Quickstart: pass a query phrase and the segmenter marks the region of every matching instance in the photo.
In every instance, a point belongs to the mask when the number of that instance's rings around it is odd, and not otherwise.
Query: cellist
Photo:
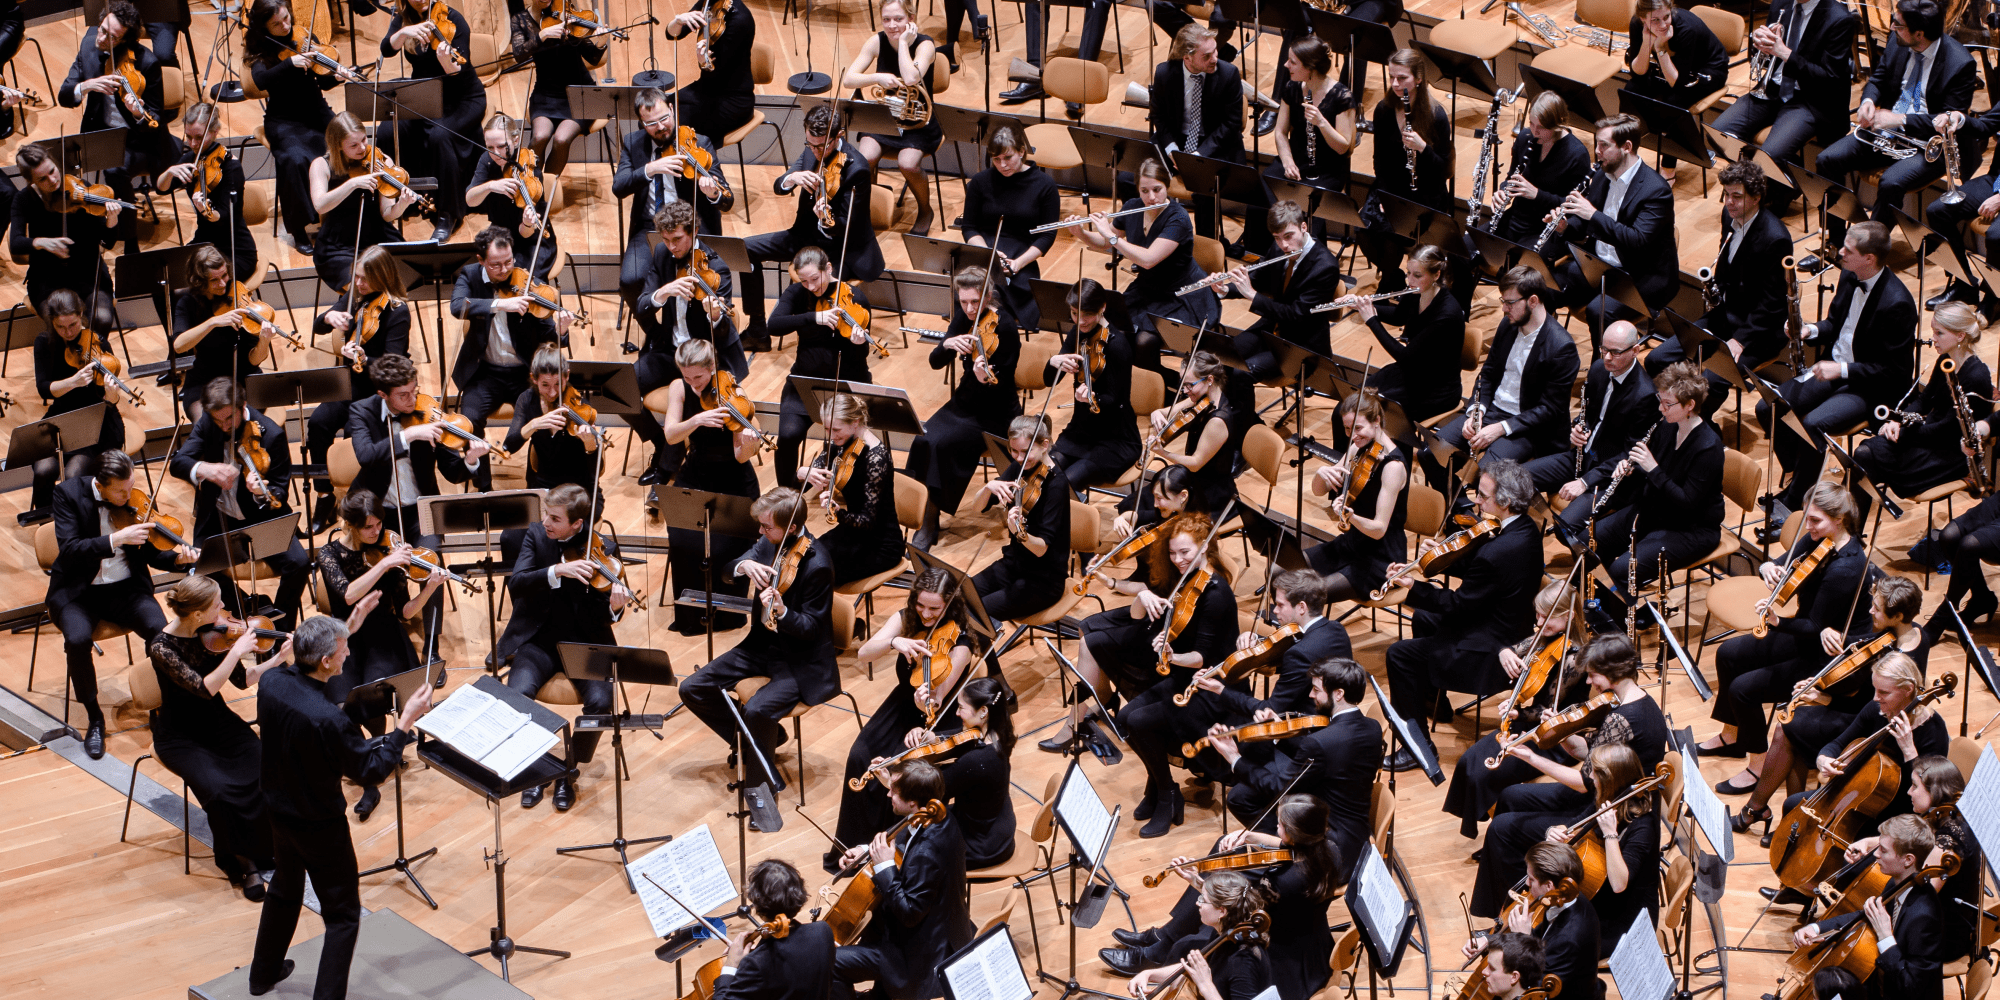
[[[1542,841],[1528,848],[1524,856],[1527,895],[1524,903],[1531,904],[1565,887],[1574,897],[1549,906],[1538,922],[1531,916],[1528,905],[1512,906],[1492,932],[1474,934],[1460,952],[1467,961],[1479,957],[1502,930],[1531,935],[1543,942],[1546,971],[1586,998],[1595,994],[1598,964],[1602,953],[1602,928],[1591,900],[1575,891],[1583,880],[1582,864],[1573,848],[1565,844]]]
[[[1936,846],[1932,829],[1917,816],[1904,812],[1882,823],[1875,848],[1877,868],[1892,879],[1889,896],[1867,899],[1861,910],[1807,925],[1795,932],[1794,944],[1803,950],[1847,929],[1856,921],[1865,919],[1876,939],[1877,956],[1866,982],[1870,996],[1918,1000],[1941,1000],[1943,993],[1942,961],[1951,947],[1942,902],[1928,879],[1914,878]]]
[[[1537,839],[1564,845],[1578,824],[1588,822],[1596,828],[1606,879],[1591,900],[1600,920],[1604,939],[1618,940],[1642,909],[1657,919],[1660,846],[1660,824],[1652,792],[1635,795],[1608,809],[1644,778],[1637,754],[1625,743],[1606,742],[1589,751],[1587,768],[1595,795],[1570,815],[1551,824],[1545,819],[1522,822],[1538,814],[1509,813],[1495,819],[1482,852],[1469,912],[1475,916],[1494,917],[1503,909],[1507,893],[1523,874],[1522,855]]]
[[[907,830],[900,846],[891,843],[885,832],[877,832],[869,842],[851,848],[842,856],[842,865],[870,865],[877,895],[872,918],[858,942],[837,948],[833,975],[839,983],[875,982],[876,990],[895,1000],[919,1000],[943,995],[943,960],[969,944],[975,929],[969,918],[964,839],[956,822],[948,812],[941,820]],[[926,760],[894,764],[885,775],[893,814],[906,818],[928,803],[944,801],[949,792],[941,772]]]
[[[744,882],[745,893],[757,921],[729,935],[721,972],[714,985],[713,1000],[824,1000],[828,996],[836,947],[830,925],[822,921],[796,921],[799,911],[810,898],[799,872],[784,860],[768,859],[753,866]],[[747,940],[760,923],[765,926],[775,925],[778,929],[762,935],[754,945]]]
[[[1956,805],[1965,789],[1965,780],[1957,766],[1946,757],[1933,755],[1918,758],[1911,766],[1910,796],[1913,814],[1921,816],[1933,831],[1937,844],[1922,863],[1927,867],[1940,864],[1945,851],[1958,858],[1958,869],[1950,875],[1931,878],[1930,885],[1940,894],[1949,946],[1941,957],[1947,963],[1968,955],[1977,947],[1981,914],[1983,870],[1981,848]],[[1880,835],[1858,839],[1846,850],[1845,857],[1851,863],[1874,855]]]

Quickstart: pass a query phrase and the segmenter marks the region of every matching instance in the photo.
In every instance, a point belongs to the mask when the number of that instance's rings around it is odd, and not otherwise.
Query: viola
[[[434,29],[431,40],[432,49],[441,65],[447,68],[464,65],[455,48],[456,26],[451,17],[451,9],[444,0],[432,0],[428,21]]]
[[[135,485],[130,488],[127,502],[124,506],[107,508],[114,532],[138,524],[148,524],[152,529],[149,538],[154,547],[164,551],[185,549],[198,559],[201,550],[187,541],[185,527],[179,519],[157,510],[146,492]]]
[[[1823,969],[1842,968],[1864,983],[1872,976],[1878,956],[1878,942],[1871,922],[1865,918],[1850,922],[1834,934],[1816,943],[1800,947],[1787,959],[1785,969],[1780,973],[1776,997],[1780,1000],[1807,1000],[1816,995],[1812,985],[1816,973]],[[1944,865],[1931,865],[1886,883],[1879,895],[1885,903],[1919,880],[1936,878],[1949,874]],[[1944,859],[1950,862],[1950,872],[1956,872],[1957,858],[1947,852]]]
[[[544,186],[538,163],[538,154],[524,143],[504,165],[504,175],[521,183],[513,197],[516,208],[525,208],[532,203],[540,203],[544,193]]]
[[[713,56],[714,44],[726,33],[727,17],[733,0],[711,0],[707,7],[706,16],[699,29],[698,64],[705,71],[712,71],[716,68]]]
[[[64,361],[79,372],[87,368],[94,368],[94,384],[114,388],[127,394],[135,405],[143,405],[143,393],[118,377],[123,365],[111,352],[104,350],[94,331],[87,327],[65,348]]]
[[[201,637],[203,647],[211,652],[220,653],[227,652],[237,640],[246,634],[254,633],[257,638],[254,647],[260,653],[270,652],[280,641],[290,638],[290,632],[275,630],[271,619],[263,616],[252,616],[244,620],[224,618],[215,623],[202,626],[196,630]]]
[[[1515,747],[1531,743],[1538,747],[1549,747],[1584,729],[1595,726],[1604,716],[1620,704],[1616,692],[1605,692],[1564,710],[1546,715],[1534,730],[1501,738],[1495,754],[1486,759],[1485,764],[1488,769],[1496,768]]]
[[[680,1000],[711,1000],[727,958],[727,954],[711,959],[698,968],[691,991]],[[789,917],[782,913],[769,922],[760,924],[752,929],[745,935],[744,942],[746,949],[752,948],[764,938],[783,939],[788,936],[793,926]]]
[[[157,127],[159,123],[156,117],[149,112],[142,98],[146,85],[145,75],[136,66],[136,47],[129,48],[121,46],[115,59],[113,75],[119,79],[122,96],[122,110],[134,126],[148,128]]]
[[[1540,926],[1549,911],[1566,904],[1575,898],[1580,890],[1574,880],[1563,878],[1552,890],[1533,900],[1518,892],[1503,911],[1496,926],[1506,928],[1517,913],[1526,913],[1531,932]],[[1457,987],[1455,1000],[1492,1000],[1493,995],[1488,987],[1486,974],[1488,954],[1483,952],[1465,969],[1463,982]],[[1554,977],[1545,977],[1545,984]],[[1447,990],[1453,989],[1448,983]]]
[[[1767,612],[1753,628],[1753,634],[1758,638],[1764,638],[1769,632],[1771,618],[1776,615],[1778,606],[1790,600],[1799,588],[1816,570],[1821,562],[1834,552],[1834,539],[1830,536],[1820,541],[1810,552],[1793,561],[1788,573],[1766,599]]]
[[[1246,923],[1236,925],[1223,932],[1201,950],[1204,959],[1211,957],[1225,942],[1245,946],[1262,946],[1268,943],[1269,915],[1262,909],[1253,912]],[[1145,995],[1144,1000],[1189,1000],[1196,995],[1187,974],[1186,964],[1184,961],[1174,974],[1162,981]]]
[[[418,192],[409,186],[410,175],[407,170],[396,165],[391,157],[381,148],[372,148],[359,163],[349,166],[349,178],[358,177],[371,173],[377,174],[377,192],[380,196],[395,198],[409,197],[414,200],[414,205],[427,214],[435,211],[434,204],[429,197]]]
[[[1367,486],[1385,450],[1385,442],[1378,438],[1369,445],[1367,449],[1355,453],[1350,463],[1345,487],[1330,507],[1339,526],[1344,529],[1352,525],[1352,505]]]
[[[1415,575],[1427,576],[1444,571],[1483,542],[1499,532],[1502,526],[1501,519],[1482,513],[1471,526],[1454,533],[1436,546],[1423,553],[1371,593],[1370,600],[1381,601],[1394,589],[1408,584]]]
[[[223,175],[222,166],[228,154],[227,148],[220,143],[216,143],[197,156],[196,187],[194,202],[198,211],[205,220],[212,222],[219,221],[220,213],[214,202],[213,192],[222,184]]]
[[[425,547],[410,546],[410,563],[402,569],[406,577],[412,581],[421,584],[426,583],[435,574],[441,574],[444,579],[457,583],[466,588],[468,592],[475,592],[476,588],[470,580],[446,567],[435,551]],[[393,551],[396,546],[407,544],[401,536],[385,527],[378,543],[364,546],[364,559],[368,565],[374,566]]]
[[[716,165],[714,156],[700,145],[696,131],[690,126],[682,125],[676,129],[674,152],[684,160],[681,175],[684,179],[695,180],[708,179],[714,181],[720,189],[716,203],[719,212],[726,214],[733,208],[734,193]]]
[[[1090,392],[1091,398],[1088,405],[1092,413],[1101,413],[1094,387],[1094,379],[1103,369],[1106,363],[1104,338],[1109,332],[1108,327],[1101,324],[1084,338],[1080,350],[1082,358],[1076,377]]]
[[[346,344],[364,348],[379,332],[382,314],[392,302],[387,293],[379,293],[352,316],[350,337]],[[365,371],[368,359],[364,349],[350,360],[350,369],[357,374]],[[352,299],[351,289],[348,298]]]
[[[1192,861],[1183,867],[1190,868],[1199,875],[1227,871],[1245,871],[1285,864],[1294,859],[1290,848],[1267,848],[1245,845],[1237,850],[1216,853]],[[1144,876],[1142,882],[1146,888],[1155,888],[1178,867],[1170,864],[1158,873]]]
[[[399,426],[405,430],[432,424],[443,426],[447,432],[440,439],[437,446],[457,452],[479,438],[469,418],[464,415],[446,412],[435,398],[419,391],[412,411],[398,416]],[[508,456],[504,448],[488,445],[496,460],[505,460]]]
[[[528,314],[539,319],[547,319],[557,313],[569,312],[560,303],[561,290],[551,283],[534,281],[527,268],[515,267],[509,271],[503,282],[508,296],[528,298]],[[586,312],[571,313],[574,325],[578,327],[587,327],[589,323]]]
[[[1872,639],[1851,644],[1810,679],[1810,688],[1807,693],[1795,695],[1777,710],[1777,720],[1781,723],[1788,723],[1792,721],[1798,708],[1815,703],[1815,695],[1825,692],[1852,676],[1881,653],[1893,648],[1897,637],[1894,633],[1886,631]]]
[[[136,211],[139,206],[116,198],[111,188],[104,184],[86,185],[77,175],[64,175],[60,193],[63,199],[62,212],[83,211],[99,217],[106,216],[108,208],[115,207],[123,211]]]
[[[856,464],[865,446],[865,440],[857,433],[836,455],[831,444],[814,459],[813,467],[830,469],[832,475],[829,485],[820,493],[820,503],[828,524],[837,523],[840,513],[846,509],[844,491],[849,483]]]
[[[684,263],[677,265],[676,278],[693,278],[696,288],[693,301],[704,304],[710,297],[720,297],[721,277],[708,262],[706,252],[697,244]]]
[[[601,447],[608,443],[603,429],[597,425],[598,411],[586,403],[580,391],[573,386],[565,386],[559,410],[563,412],[567,420],[567,429],[572,435],[580,438],[588,436],[595,438]]]
[[[727,415],[724,425],[733,433],[739,433],[746,429],[756,430],[762,449],[769,450],[776,446],[773,436],[764,432],[754,419],[755,405],[739,388],[732,372],[718,368],[712,375],[709,386],[697,396],[704,410],[721,406]]]
[[[1184,408],[1170,420],[1165,428],[1153,436],[1148,443],[1147,451],[1171,442],[1182,433],[1189,429],[1197,420],[1212,415],[1215,411],[1215,404],[1204,397],[1198,404]]]
[[[1050,465],[1045,461],[1018,475],[1019,489],[1009,510],[1008,521],[1010,533],[1012,531],[1013,515],[1018,513],[1023,515],[1021,534],[1026,532],[1025,513],[1033,510],[1039,502]]]
[[[822,182],[815,198],[814,211],[821,233],[832,234],[839,224],[833,213],[832,202],[839,192],[845,166],[847,162],[847,154],[836,147],[835,151],[823,161],[819,169]]]
[[[356,77],[360,76],[358,69],[346,66],[338,58],[338,51],[331,46],[321,44],[307,25],[295,21],[289,45],[279,41],[280,55],[287,59],[302,56],[307,59],[306,70],[317,75],[342,74]]]
[[[1252,723],[1229,730],[1227,735],[1237,743],[1264,742],[1284,739],[1322,728],[1330,724],[1328,716],[1289,713],[1269,721]],[[1212,743],[1210,737],[1204,736],[1193,742],[1182,745],[1183,758],[1193,758]]]
[[[1167,538],[1181,515],[1174,515],[1151,527],[1137,530],[1089,563],[1081,577],[1072,586],[1072,591],[1081,597],[1086,591],[1089,583],[1093,578],[1101,576],[1105,568],[1132,557],[1163,538]]]
[[[777,561],[773,586],[781,594],[787,591],[795,578],[800,564],[811,548],[813,539],[803,534],[795,538]],[[760,619],[765,629],[775,631],[777,624],[772,607],[768,604],[761,604]]]
[[[904,750],[869,767],[862,775],[848,780],[848,788],[857,792],[865,789],[870,781],[878,779],[893,765],[907,761],[940,756],[952,750],[983,738],[984,734],[980,729],[968,728],[943,739],[932,737],[932,741]]]
[[[560,25],[570,37],[583,39],[606,33],[621,41],[627,40],[627,32],[623,29],[609,27],[599,22],[597,12],[586,3],[575,0],[554,0],[543,14],[540,25],[543,29]]]
[[[997,327],[999,318],[997,310],[988,306],[983,311],[973,331],[977,342],[977,357],[987,362],[987,378],[980,380],[988,384],[998,384],[998,374],[992,370],[992,357],[999,345]]]
[[[831,882],[820,890],[821,898],[830,900],[830,904],[821,919],[829,925],[837,945],[848,945],[858,940],[867,918],[872,912],[877,896],[871,865],[864,859],[846,867],[832,877],[834,882],[852,877],[852,881],[835,896]],[[905,827],[921,827],[944,821],[947,807],[940,801],[933,799],[902,818],[885,833],[892,844]],[[897,856],[900,863],[901,853],[898,849]]]
[[[1304,630],[1303,624],[1294,623],[1281,626],[1268,635],[1260,638],[1247,647],[1234,652],[1214,666],[1199,669],[1186,690],[1173,696],[1175,706],[1185,706],[1193,697],[1201,681],[1210,676],[1220,676],[1225,683],[1239,681],[1269,664],[1271,659],[1286,650]]]
[[[854,300],[852,287],[845,282],[837,280],[829,283],[827,293],[817,299],[815,311],[830,311],[834,313],[832,328],[837,335],[850,337],[859,334],[876,354],[884,359],[890,356],[888,347],[875,339],[870,331],[872,316],[869,309]]]
[[[624,566],[618,558],[609,555],[601,536],[594,530],[580,531],[565,543],[565,549],[577,552],[577,557],[592,563],[594,571],[591,585],[594,590],[608,593],[615,585],[623,587],[629,596],[627,603],[629,608],[636,610],[645,608],[645,594],[625,585]]]
[[[1169,641],[1155,666],[1157,673],[1163,676],[1171,674],[1172,668],[1171,657],[1173,653],[1171,643],[1187,626],[1211,577],[1211,570],[1206,566],[1184,577],[1174,593],[1169,596],[1170,609],[1164,629]]]
[[[50,104],[33,89],[0,86],[0,98],[19,97],[22,103],[19,107],[32,110],[49,110]]]
[[[233,311],[242,310],[240,329],[258,336],[268,327],[275,338],[283,340],[295,350],[303,350],[305,345],[296,335],[277,326],[277,310],[263,301],[240,281],[232,280],[228,294],[216,302],[213,309],[213,315],[221,316]]]
[[[1586,897],[1594,897],[1607,879],[1606,854],[1608,847],[1597,821],[1600,817],[1635,797],[1664,788],[1673,779],[1677,758],[1668,755],[1657,764],[1654,775],[1633,783],[1624,793],[1607,802],[1588,815],[1569,826],[1565,840],[1577,853],[1584,869],[1581,890]]]

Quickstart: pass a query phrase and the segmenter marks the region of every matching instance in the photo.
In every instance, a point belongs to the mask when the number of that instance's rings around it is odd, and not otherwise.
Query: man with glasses
[[[643,127],[626,135],[613,183],[613,193],[620,198],[635,198],[630,210],[627,239],[620,270],[620,294],[649,340],[658,335],[657,317],[639,306],[638,300],[651,267],[653,247],[648,235],[654,229],[654,216],[668,206],[682,201],[693,205],[701,234],[721,234],[721,214],[733,207],[734,195],[717,168],[706,174],[676,144],[677,123],[674,106],[659,89],[647,88],[635,95],[634,106]],[[697,134],[694,142],[713,164],[716,155],[708,139]],[[694,167],[695,178],[686,177],[689,167]]]
[[[1564,449],[1569,421],[1569,398],[1581,360],[1570,333],[1555,320],[1546,302],[1552,295],[1540,271],[1518,265],[1503,274],[1499,283],[1504,315],[1475,383],[1471,404],[1480,408],[1480,420],[1471,423],[1464,412],[1441,425],[1438,437],[1453,448],[1467,450],[1474,460],[1497,459],[1525,461]],[[1444,490],[1445,470],[1427,448],[1419,454],[1433,487]]]
[[[558,253],[557,233],[552,225],[544,227],[541,213],[551,192],[545,184],[543,201],[527,201],[523,181],[508,176],[508,166],[514,162],[520,139],[520,125],[506,115],[494,115],[486,124],[482,139],[487,154],[479,157],[465,196],[468,213],[485,214],[491,226],[500,227],[513,235],[515,247],[515,266],[529,269],[538,280],[546,280]],[[516,205],[516,196],[528,202],[524,205]]]
[[[506,281],[515,264],[514,237],[495,225],[480,232],[473,241],[478,258],[458,271],[451,301],[451,314],[467,321],[467,329],[450,375],[461,394],[460,411],[470,420],[476,434],[483,436],[487,419],[499,406],[513,403],[529,386],[529,362],[542,344],[554,342],[567,333],[574,316],[567,312],[558,312],[549,320],[531,315],[529,298],[510,294]],[[480,490],[491,489],[491,467],[489,462],[473,472]]]
[[[751,269],[742,284],[742,304],[748,319],[742,338],[744,349],[754,352],[770,350],[764,299],[763,263],[771,261],[790,262],[798,251],[808,246],[820,247],[839,270],[837,276],[842,281],[872,281],[882,273],[883,263],[870,212],[869,192],[873,168],[843,136],[844,130],[830,106],[818,105],[807,112],[805,119],[806,147],[773,186],[777,194],[797,196],[796,217],[788,230],[751,236],[744,242]],[[819,206],[826,180],[822,172],[838,157],[842,157],[837,189]]]
[[[1581,527],[1588,519],[1598,490],[1608,482],[1618,464],[1656,419],[1653,381],[1636,359],[1642,337],[1635,324],[1619,320],[1606,329],[1598,358],[1586,376],[1582,406],[1569,428],[1568,447],[1524,463],[1538,492],[1553,493],[1567,505],[1559,517],[1569,539],[1582,539]],[[1578,451],[1582,453],[1579,473]]]

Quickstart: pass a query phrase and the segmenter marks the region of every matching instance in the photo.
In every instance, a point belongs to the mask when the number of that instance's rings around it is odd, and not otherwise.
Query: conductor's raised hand
[[[406,733],[433,707],[433,687],[429,684],[420,684],[412,695],[406,700],[398,717],[398,728]]]

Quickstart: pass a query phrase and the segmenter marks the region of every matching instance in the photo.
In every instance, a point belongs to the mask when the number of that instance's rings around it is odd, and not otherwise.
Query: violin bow
[[[1000,266],[1000,262],[1003,258],[996,246],[992,249],[992,254],[989,266],[983,269],[985,274],[982,280],[979,303],[971,322],[972,332],[977,342],[975,349],[976,356],[987,359],[989,371],[992,369],[992,361],[984,347],[983,340],[978,335],[978,327],[989,304],[989,298],[992,287],[992,272]],[[1005,215],[999,219],[999,226],[1004,227]],[[998,374],[995,370],[994,374],[997,385]]]
[[[1212,523],[1208,534],[1199,547],[1200,563],[1207,564],[1210,547],[1222,524],[1233,512],[1239,500],[1232,498],[1220,514]],[[1191,562],[1169,593],[1168,607],[1162,614],[1166,620],[1162,627],[1162,634],[1168,634],[1171,629],[1173,605],[1179,598],[1181,589],[1191,578],[1197,567],[1196,563]]]
[[[950,616],[955,604],[963,599],[963,586],[958,583],[958,578],[952,575],[953,591],[940,618],[928,628],[923,643],[928,647],[937,630]],[[971,676],[971,666],[969,662],[958,683],[954,685],[949,697],[935,700],[933,707],[924,708],[927,719],[927,728],[934,725],[938,714],[951,697],[955,697]],[[992,535],[982,531],[980,541],[973,556],[965,565],[969,566],[976,565],[978,558]],[[930,656],[922,660],[923,677],[926,690],[930,690],[932,683]],[[965,627],[970,628],[969,617]]]
[[[1167,407],[1169,425],[1175,408],[1188,400],[1184,393],[1188,369],[1195,354],[1199,352],[1201,343],[1210,320],[1205,317],[1194,341],[1182,362],[1178,377],[1179,385],[1176,393],[1181,397]],[[1135,491],[1135,510],[1145,501],[1150,478],[1155,474],[1152,468],[1155,457],[1152,453],[1152,449],[1148,448],[1142,454],[1142,472]],[[1158,446],[1163,447],[1167,442],[1164,437],[1164,432],[1157,432],[1152,436],[1158,440]]]

